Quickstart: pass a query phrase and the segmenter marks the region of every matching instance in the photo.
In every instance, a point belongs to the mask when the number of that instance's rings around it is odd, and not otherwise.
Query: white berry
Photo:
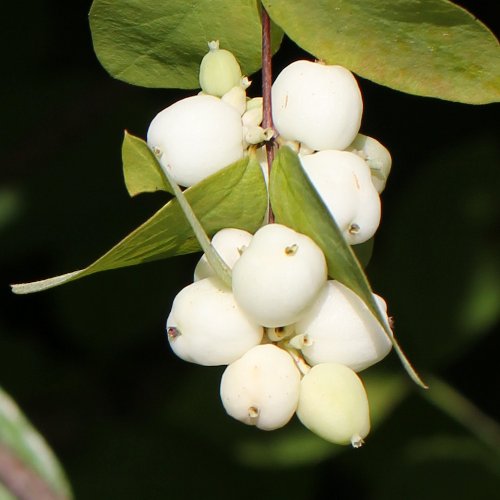
[[[233,228],[224,228],[216,233],[211,240],[212,245],[227,265],[231,270],[235,263],[249,244],[252,238],[252,234],[244,230]],[[214,271],[208,262],[205,254],[202,255],[195,268],[194,275],[194,281],[216,275]]]
[[[295,345],[300,342],[303,355],[310,365],[332,362],[344,364],[356,372],[364,369],[383,359],[389,353],[392,344],[386,335],[383,329],[358,295],[338,281],[329,281],[320,296],[300,321],[295,324],[295,333],[299,336],[295,341]],[[381,297],[374,295],[380,309],[385,315],[387,320],[385,303]]]
[[[243,157],[243,129],[240,115],[235,108],[215,97],[207,95],[197,95],[180,100],[162,111],[155,117],[150,125],[147,135],[147,143],[159,159],[161,166],[171,174],[176,183],[186,187],[193,185],[219,170]]]
[[[227,413],[234,418],[248,425],[253,425],[264,430],[273,430],[283,426],[290,420],[296,409],[299,396],[300,380],[300,373],[290,355],[285,351],[272,344],[258,345],[250,350],[239,359],[228,366],[223,374],[220,389],[221,400]]]
[[[335,363],[327,363],[314,366],[302,379],[301,384],[299,402],[297,409],[297,416],[306,427],[327,441],[338,444],[351,444],[355,447],[361,446],[370,429],[369,407],[365,390],[361,381],[354,371],[344,365]]]
[[[234,265],[232,279],[234,296],[239,305],[257,322],[266,327],[276,327],[283,326],[296,322],[318,295],[327,278],[327,268],[325,258],[320,248],[308,237],[280,224],[270,224],[263,227],[256,232],[249,245],[238,261]]]
[[[235,301],[232,293],[217,279],[212,277],[198,281],[182,289],[175,297],[170,314],[167,320],[167,332],[170,345],[173,351],[181,358],[187,361],[207,366],[226,365],[241,357],[247,351],[261,342],[263,334],[263,328],[253,321],[240,309]]]
[[[357,155],[351,152],[331,150],[325,150],[300,157],[303,168],[349,244],[358,244],[368,240],[374,235],[380,223],[381,211],[380,198],[372,182],[370,170],[366,162]]]
[[[313,150],[344,149],[352,142],[360,128],[363,106],[361,94],[357,83],[351,72],[344,67],[328,65],[301,60],[288,65],[278,76],[272,87],[272,111],[275,128],[284,139],[301,142]]]
[[[370,168],[371,172],[372,181],[378,193],[383,191],[392,166],[392,158],[387,148],[374,138],[362,134],[358,134],[352,143],[345,149],[357,154],[366,161]]]

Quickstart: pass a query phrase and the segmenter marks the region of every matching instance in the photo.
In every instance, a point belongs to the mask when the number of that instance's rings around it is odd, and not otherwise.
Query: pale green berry
[[[257,322],[266,327],[280,327],[296,322],[308,307],[313,303],[327,279],[327,268],[325,258],[321,250],[312,239],[280,224],[269,224],[258,230],[245,251],[233,267],[232,282],[234,296],[239,305]]]
[[[375,139],[362,134],[358,134],[352,143],[345,149],[357,154],[366,161],[370,168],[371,172],[372,181],[378,193],[380,193],[384,190],[388,176],[391,170],[392,160],[390,153],[385,146]]]
[[[278,76],[272,86],[272,114],[275,128],[284,139],[303,143],[312,150],[343,149],[350,145],[359,130],[363,108],[362,98],[357,82],[350,71],[340,66],[333,66],[301,60],[288,65]]]
[[[296,409],[299,396],[300,382],[300,373],[291,357],[287,352],[272,344],[266,344],[254,347],[247,352],[239,359],[228,366],[224,372],[221,380],[220,393],[222,402],[227,413],[234,418],[248,425],[253,425],[263,430],[273,430],[284,426],[292,417]]]
[[[293,346],[301,349],[304,357],[310,365],[316,365],[321,363],[336,362],[347,366],[357,372],[369,367],[384,358],[389,352],[392,345],[382,327],[361,299],[351,290],[339,282],[331,280],[327,282],[321,294],[299,322],[295,323],[295,332],[298,336],[293,339]],[[382,298],[373,294],[387,322],[386,305]]]
[[[207,94],[219,97],[224,95],[234,87],[240,85],[242,77],[240,66],[234,55],[230,52],[224,49],[219,49],[219,41],[209,42],[209,52],[203,58],[200,65],[199,80],[202,91]]]
[[[369,405],[365,389],[361,381],[354,371],[344,365],[335,363],[316,364],[303,378],[301,384],[297,415],[301,422],[310,430],[327,441],[337,444],[350,444],[354,447],[361,446],[370,429]]]
[[[179,357],[187,361],[207,366],[226,365],[239,358],[250,349],[260,343],[264,333],[263,328],[242,311],[235,301],[232,293],[216,277],[210,277],[191,284],[180,291],[174,299],[171,311],[167,321],[167,333],[169,342],[172,349]]]

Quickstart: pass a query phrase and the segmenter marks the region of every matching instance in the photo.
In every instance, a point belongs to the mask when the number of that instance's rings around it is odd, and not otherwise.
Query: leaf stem
[[[196,237],[205,254],[210,265],[213,269],[220,280],[231,290],[232,285],[232,273],[230,268],[220,256],[212,245],[211,242],[202,225],[185,196],[175,181],[169,173],[167,169],[162,169],[160,166],[160,171],[164,177],[165,181],[170,185],[177,200],[187,220],[191,226]]]
[[[263,5],[261,5],[262,13],[262,85],[263,107],[263,117],[262,126],[264,129],[273,128],[272,113],[271,91],[272,83],[272,66],[271,29],[271,25],[269,16]],[[268,178],[270,183],[272,163],[274,159],[274,137],[265,143],[268,168]],[[268,223],[274,223],[274,214],[269,201],[269,208]]]

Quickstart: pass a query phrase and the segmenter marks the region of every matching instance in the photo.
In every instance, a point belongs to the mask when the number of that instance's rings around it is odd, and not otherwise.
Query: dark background
[[[84,267],[151,215],[166,200],[161,193],[129,199],[122,180],[120,151],[123,129],[143,137],[153,116],[173,101],[193,93],[137,88],[112,79],[96,62],[87,21],[90,0],[43,0],[2,5],[2,117],[0,183],[0,385],[12,395],[55,450],[64,465],[78,499],[186,498],[391,499],[491,498],[500,485],[498,453],[424,398],[420,390],[408,384],[407,395],[371,434],[364,449],[342,451],[311,438],[295,420],[285,429],[269,434],[245,427],[226,416],[218,399],[218,383],[223,368],[204,368],[182,362],[172,355],[164,338],[164,324],[174,295],[191,280],[197,255],[99,274],[40,294],[19,297],[10,293],[9,283],[38,280]],[[483,411],[498,419],[498,327],[500,292],[499,250],[500,190],[498,105],[473,106],[405,95],[360,79],[365,105],[362,132],[377,138],[393,153],[393,171],[383,198],[383,221],[376,240],[374,256],[367,271],[375,291],[387,299],[399,339],[417,368],[424,374],[435,373],[458,389]],[[460,2],[496,31],[494,2]],[[373,371],[383,377],[406,379],[394,353]],[[305,55],[289,41],[274,61],[276,70]],[[258,93],[256,76],[253,91]]]

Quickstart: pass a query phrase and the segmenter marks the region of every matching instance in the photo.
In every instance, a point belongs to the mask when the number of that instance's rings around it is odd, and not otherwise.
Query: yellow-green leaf
[[[183,0],[94,0],[90,13],[90,24],[95,52],[102,65],[114,77],[129,83],[146,87],[169,88],[199,88],[198,75],[200,62],[208,49],[207,42],[219,39],[220,47],[233,52],[245,74],[249,75],[261,68],[261,31],[260,2],[253,0],[193,0],[188,2]],[[273,49],[278,50],[283,32],[275,26],[273,30]]]
[[[500,100],[500,46],[494,35],[467,11],[447,0],[319,0],[312,2],[301,0],[263,0],[263,4],[274,21],[301,47],[326,63],[343,65],[363,77],[383,85],[408,93],[473,104],[482,104]]]
[[[29,283],[12,285],[13,292],[19,294],[30,293],[47,289],[102,271],[135,265],[183,254],[199,251],[200,247],[195,235],[177,200],[172,199],[148,220],[91,265],[83,269],[45,280]],[[210,235],[225,227],[234,227],[253,232],[261,225],[267,206],[267,192],[261,168],[258,162],[247,157],[227,167],[185,191],[185,196],[206,232]]]
[[[132,196],[146,192],[154,192],[160,190],[166,191],[173,194],[170,186],[166,183],[154,154],[143,140],[130,134],[125,130],[122,146],[122,158],[124,178],[128,193]]]

